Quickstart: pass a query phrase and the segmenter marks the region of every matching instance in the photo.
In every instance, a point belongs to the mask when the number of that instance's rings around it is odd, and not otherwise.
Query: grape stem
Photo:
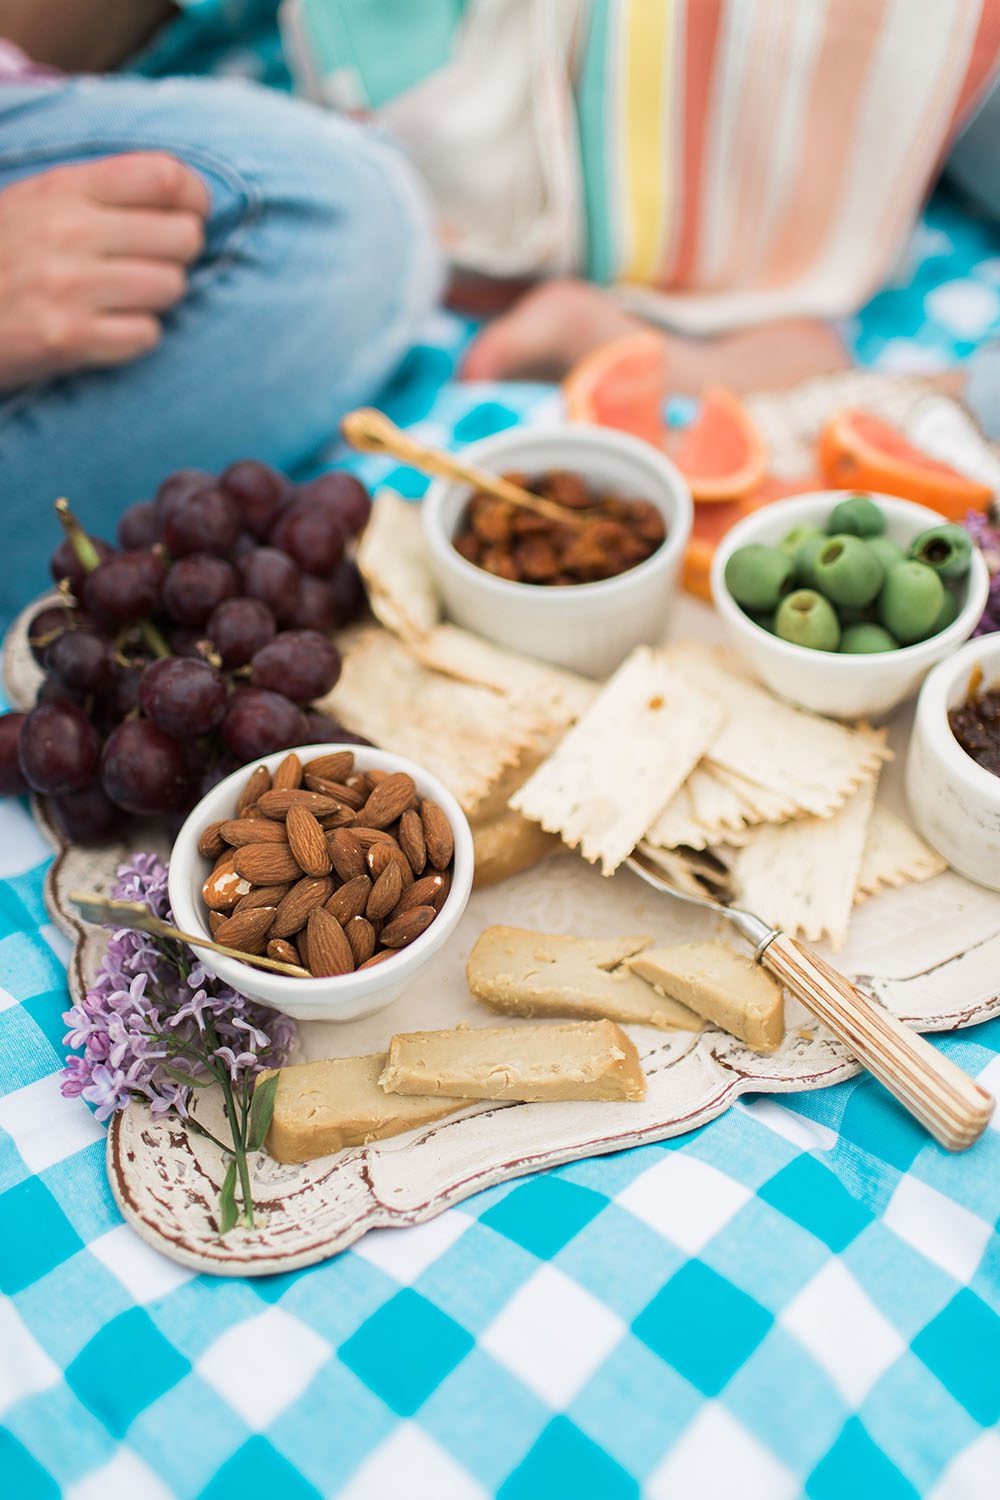
[[[81,565],[89,574],[99,566],[101,559],[93,543],[73,513],[65,496],[55,501],[55,511]],[[145,642],[154,656],[163,658],[171,656],[170,649],[159,630],[152,621],[144,620],[139,623],[139,628]]]

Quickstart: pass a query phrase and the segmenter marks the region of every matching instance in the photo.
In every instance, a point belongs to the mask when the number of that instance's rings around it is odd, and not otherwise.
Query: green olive
[[[855,494],[837,504],[831,513],[827,525],[827,532],[832,535],[839,534],[849,534],[864,538],[881,535],[885,530],[885,517],[880,507],[867,495]]]
[[[870,623],[858,623],[850,626],[844,631],[840,646],[840,653],[857,654],[879,653],[897,649],[898,643],[888,631],[878,624]]]
[[[796,579],[802,585],[811,588],[815,586],[814,566],[817,555],[828,539],[824,533],[817,531],[799,544],[794,557]]]
[[[865,538],[865,544],[879,559],[886,574],[895,563],[905,560],[906,554],[903,547],[886,536],[877,536]]]
[[[879,560],[864,541],[853,535],[839,534],[828,538],[816,556],[813,568],[816,588],[838,605],[862,607],[876,598],[884,582],[884,570]]]
[[[940,578],[933,569],[916,560],[905,560],[891,568],[886,577],[878,602],[880,621],[901,644],[910,644],[926,638],[934,629],[943,605],[945,590]]]
[[[912,541],[909,551],[909,557],[934,569],[944,581],[955,581],[965,576],[971,564],[972,548],[971,538],[962,526],[951,524],[944,524],[924,531]]]
[[[779,637],[792,643],[821,651],[837,651],[840,639],[840,626],[835,612],[828,600],[814,590],[798,589],[781,601],[775,616],[774,630]]]
[[[755,544],[750,544],[736,550],[727,561],[724,574],[726,587],[734,600],[750,613],[761,613],[774,609],[791,581],[793,567],[792,559],[779,548]]]
[[[815,538],[824,539],[825,534],[820,528],[810,525],[799,525],[788,532],[778,545],[784,551],[794,558],[800,547],[805,543]]]
[[[935,635],[948,627],[957,617],[960,607],[959,601],[954,592],[946,586],[944,596],[939,614],[928,634]]]

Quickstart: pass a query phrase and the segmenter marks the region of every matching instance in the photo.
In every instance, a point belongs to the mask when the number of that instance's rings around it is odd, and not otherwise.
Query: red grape
[[[325,576],[330,574],[342,558],[346,537],[346,529],[337,511],[329,504],[311,503],[302,499],[298,499],[280,514],[268,537],[271,544],[288,553],[305,572]]]
[[[83,600],[88,611],[102,624],[112,628],[137,623],[157,610],[166,570],[161,559],[152,551],[139,550],[117,553],[105,560],[84,579]]]
[[[108,842],[121,831],[123,820],[122,810],[111,803],[99,782],[95,782],[75,792],[50,799],[49,812],[64,837],[72,843],[97,844]]]
[[[51,675],[45,677],[36,690],[35,701],[36,706],[46,703],[56,702],[65,703],[74,701],[74,697],[67,689],[65,685],[57,676]]]
[[[295,604],[301,576],[299,569],[290,556],[274,547],[260,546],[240,557],[237,566],[244,594],[259,600],[268,606],[278,622],[290,614]]]
[[[231,698],[221,729],[222,739],[230,751],[244,764],[261,756],[302,743],[306,727],[305,716],[299,708],[279,693],[250,688],[235,693]]]
[[[178,502],[188,494],[214,485],[214,477],[202,469],[190,468],[176,471],[165,478],[158,489],[153,503],[161,528],[166,524]]]
[[[316,710],[306,710],[307,731],[303,744],[346,743],[362,745],[371,745],[370,741],[345,729],[337,720]]]
[[[240,531],[240,514],[235,501],[228,495],[212,486],[186,492],[173,505],[164,526],[163,539],[173,557],[180,557],[197,551],[225,557],[232,550]]]
[[[354,476],[343,470],[329,472],[299,487],[298,497],[311,504],[317,501],[330,503],[343,522],[348,534],[356,535],[363,530],[369,518],[371,507],[371,499],[365,486]]]
[[[150,548],[159,538],[162,526],[153,501],[142,501],[134,504],[123,512],[117,527],[117,539],[120,547],[127,550],[133,549]]]
[[[326,636],[312,630],[285,631],[256,653],[252,660],[252,683],[254,687],[281,693],[298,702],[307,702],[322,696],[332,688],[340,675],[341,663],[340,653]]]
[[[222,558],[203,553],[192,553],[177,560],[170,568],[163,587],[163,605],[178,624],[195,627],[203,626],[215,608],[226,599],[236,596],[239,592],[239,583],[234,566]]]
[[[47,668],[62,682],[72,695],[79,696],[102,692],[111,685],[114,674],[114,663],[109,643],[91,629],[67,630],[49,647],[46,658]]]
[[[281,473],[262,461],[246,459],[228,465],[219,478],[219,487],[237,502],[245,525],[258,538],[263,539],[280,510],[291,501],[294,491],[291,482]]]
[[[23,776],[34,790],[45,794],[60,795],[80,789],[95,778],[100,763],[101,745],[98,733],[80,707],[68,702],[52,701],[37,706],[26,716],[19,738],[19,759]]]
[[[326,634],[333,630],[338,621],[337,601],[333,586],[328,580],[304,573],[300,579],[298,594],[293,611],[283,622],[288,628],[314,630]]]
[[[353,559],[345,558],[335,569],[331,581],[336,607],[336,626],[343,627],[358,616],[364,606],[366,598],[363,580]]]
[[[28,639],[33,659],[40,665],[44,665],[47,648],[63,633],[75,627],[80,620],[85,619],[78,612],[62,605],[57,604],[42,608],[31,620],[28,630]]]
[[[183,658],[163,658],[148,665],[142,674],[139,690],[139,700],[144,713],[166,733],[178,739],[187,739],[206,734],[218,726],[226,710],[227,698],[226,684],[220,673],[206,662]]]
[[[101,698],[101,709],[111,728],[139,707],[139,683],[146,663],[130,663],[126,666],[116,662],[112,682]]]
[[[27,715],[21,713],[8,713],[0,716],[0,795],[5,796],[17,795],[28,791],[28,785],[20,766],[18,745],[21,728]]]
[[[145,815],[164,813],[186,805],[192,794],[193,788],[183,746],[150,721],[141,719],[128,719],[118,725],[108,738],[104,750],[102,775],[104,790],[113,803],[129,812]]]
[[[246,665],[258,650],[274,638],[276,629],[274,618],[267,606],[255,599],[238,598],[225,601],[216,608],[207,623],[207,633],[227,670]]]
[[[79,559],[68,537],[64,537],[52,555],[50,562],[50,570],[53,578],[58,584],[64,577],[69,580],[73,593],[79,596],[87,571]],[[114,550],[110,544],[97,537],[89,537],[101,560],[111,556]]]

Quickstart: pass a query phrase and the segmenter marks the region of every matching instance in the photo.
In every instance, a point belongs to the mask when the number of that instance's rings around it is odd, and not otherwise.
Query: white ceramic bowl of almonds
[[[395,1001],[449,941],[466,907],[472,885],[474,863],[473,840],[466,817],[448,789],[424,768],[393,754],[368,747],[338,744],[299,747],[294,751],[307,771],[310,761],[342,752],[353,752],[355,772],[404,773],[412,778],[418,798],[436,804],[448,820],[454,845],[450,888],[431,924],[404,947],[371,967],[324,977],[301,978],[269,971],[205,949],[196,950],[205,967],[239,992],[301,1020],[348,1020],[374,1013]],[[169,866],[169,894],[175,922],[183,931],[211,936],[208,911],[201,892],[215,862],[198,851],[205,828],[221,820],[236,819],[238,801],[253,771],[262,766],[272,775],[291,752],[281,751],[252,763],[220,782],[191,810],[174,843]]]

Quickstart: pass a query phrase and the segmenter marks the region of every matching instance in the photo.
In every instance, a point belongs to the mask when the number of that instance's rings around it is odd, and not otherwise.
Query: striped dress
[[[698,333],[788,315],[839,316],[854,310],[886,278],[953,137],[988,91],[1000,63],[1000,0],[471,0],[393,8],[398,79],[386,85],[384,48],[367,66],[366,19],[377,0],[288,0],[285,21],[313,92],[330,103],[374,106],[409,148],[438,205],[443,237],[458,265],[498,275],[574,273],[617,287],[628,304],[675,327]],[[437,27],[421,77],[406,74],[408,8],[415,27]],[[373,97],[367,78],[378,78],[380,97]]]

